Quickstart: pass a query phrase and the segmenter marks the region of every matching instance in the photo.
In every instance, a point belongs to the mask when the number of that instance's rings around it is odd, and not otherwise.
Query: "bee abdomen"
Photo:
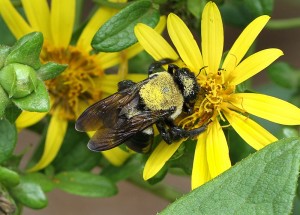
[[[129,148],[137,152],[142,153],[147,153],[151,148],[152,143],[153,139],[153,130],[152,128],[148,128],[143,131],[140,131],[138,132],[125,142],[125,143],[127,146]],[[151,133],[150,131],[149,129],[151,129]]]

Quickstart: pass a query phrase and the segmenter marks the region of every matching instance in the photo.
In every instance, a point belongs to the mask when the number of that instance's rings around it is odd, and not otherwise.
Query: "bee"
[[[155,62],[149,67],[149,78],[137,83],[129,80],[120,81],[118,85],[118,92],[104,99],[97,102],[85,110],[78,118],[75,125],[76,130],[84,132],[93,131],[97,131],[88,143],[88,148],[93,151],[102,151],[110,149],[125,143],[127,147],[137,152],[145,153],[150,150],[153,138],[153,125],[155,124],[163,140],[169,144],[182,138],[187,138],[196,136],[206,129],[206,125],[192,130],[186,130],[175,125],[174,121],[182,112],[191,113],[194,101],[200,91],[200,87],[194,74],[187,68],[181,68],[170,62],[174,62],[168,58]],[[163,70],[163,65],[168,65],[167,71]]]

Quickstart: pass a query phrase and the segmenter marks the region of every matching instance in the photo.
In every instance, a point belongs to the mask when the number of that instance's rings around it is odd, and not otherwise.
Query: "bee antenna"
[[[198,77],[202,70],[204,70],[206,72],[205,68],[209,67],[207,66],[203,66],[199,71],[196,77]]]

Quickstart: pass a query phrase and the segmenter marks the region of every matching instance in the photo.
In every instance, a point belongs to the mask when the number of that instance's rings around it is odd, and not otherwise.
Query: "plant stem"
[[[287,29],[300,27],[300,18],[293,18],[289,19],[275,20],[270,20],[266,26],[266,28],[271,29],[275,29],[273,30],[280,29]]]
[[[176,188],[162,183],[154,185],[150,185],[146,182],[137,177],[135,177],[133,176],[128,179],[129,182],[150,192],[169,201],[169,202],[173,202],[180,197],[184,195],[185,194],[181,192],[176,189]]]

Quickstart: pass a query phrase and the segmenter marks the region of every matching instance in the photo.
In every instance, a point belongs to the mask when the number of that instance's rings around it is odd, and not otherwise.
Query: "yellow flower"
[[[45,40],[41,56],[42,63],[52,61],[63,64],[68,64],[68,68],[60,75],[54,79],[45,82],[49,92],[51,103],[51,107],[50,114],[52,115],[47,133],[44,152],[39,162],[28,171],[36,171],[45,167],[54,159],[59,150],[66,132],[68,121],[75,121],[82,112],[86,108],[93,103],[117,91],[117,83],[125,78],[129,78],[135,81],[139,81],[145,78],[145,75],[127,75],[127,60],[142,50],[141,46],[137,44],[121,52],[113,53],[102,53],[90,55],[91,48],[90,43],[93,36],[102,24],[115,14],[117,10],[105,7],[99,8],[84,29],[75,45],[70,45],[75,19],[76,0],[51,0],[51,7],[46,0],[21,0],[24,10],[28,22],[18,13],[9,0],[0,0],[0,12],[4,20],[16,38],[19,38],[28,33],[34,31],[40,31],[43,33]],[[18,128],[24,128],[36,123],[44,117],[47,113],[39,113],[23,112],[16,122]],[[128,157],[127,153],[118,148],[108,151],[102,153],[109,159],[112,164],[119,165]],[[120,65],[118,74],[112,75],[106,75],[103,71],[118,64]],[[158,31],[162,31],[163,26],[162,22],[157,26]],[[117,2],[126,2],[126,0],[110,0]]]
[[[190,31],[180,18],[173,14],[169,15],[167,21],[168,32],[172,41],[178,52],[179,56],[163,38],[146,25],[138,24],[135,28],[135,33],[140,43],[149,54],[156,60],[167,58],[175,59],[179,65],[183,65],[195,73],[201,90],[195,103],[193,114],[182,117],[178,124],[187,130],[199,127],[210,121],[206,131],[197,137],[197,144],[194,156],[194,161],[192,175],[192,189],[196,188],[230,168],[231,164],[226,139],[219,121],[227,121],[248,144],[258,150],[278,139],[251,119],[248,114],[252,114],[279,124],[292,125],[300,124],[300,109],[285,101],[270,96],[254,93],[236,93],[236,86],[261,71],[283,54],[281,50],[273,48],[262,50],[242,60],[254,40],[269,20],[269,16],[260,16],[248,25],[236,41],[222,63],[223,45],[224,36],[221,15],[216,5],[212,2],[208,2],[203,10],[201,26],[201,40],[202,52],[199,48]],[[154,176],[177,150],[183,140],[170,145],[162,142],[155,148],[146,163],[143,176],[145,180]]]

